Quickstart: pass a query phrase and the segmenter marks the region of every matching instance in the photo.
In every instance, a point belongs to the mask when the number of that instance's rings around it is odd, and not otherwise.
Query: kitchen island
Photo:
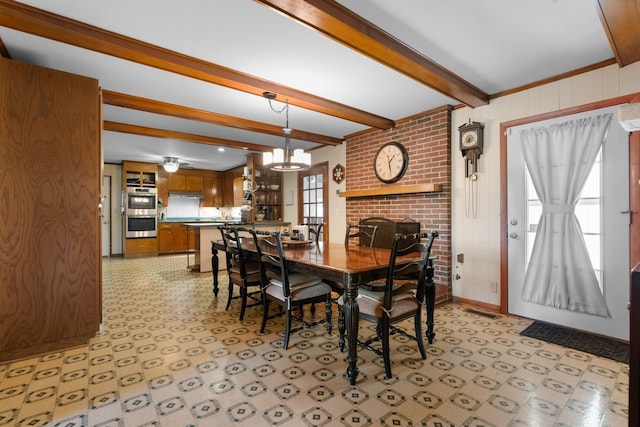
[[[193,222],[187,222],[182,225],[194,231],[188,233],[189,239],[187,253],[187,267],[195,272],[212,272],[211,258],[212,254],[211,249],[211,242],[221,240],[221,235],[218,227],[222,225],[235,225],[258,230],[273,231],[279,231],[284,227],[289,227],[291,222],[275,221],[241,222],[214,222],[197,221]],[[219,270],[226,270],[226,259],[223,254],[219,254],[220,263]]]

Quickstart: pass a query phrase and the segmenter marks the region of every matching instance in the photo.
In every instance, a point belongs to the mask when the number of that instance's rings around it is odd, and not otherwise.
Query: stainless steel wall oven
[[[157,237],[157,189],[145,187],[127,187],[123,196],[123,200],[125,219],[125,238]]]
[[[156,215],[157,211],[157,188],[127,187],[124,196],[125,215],[134,215],[143,216]]]
[[[126,238],[157,237],[157,216],[155,215],[148,216],[132,215],[126,215]]]

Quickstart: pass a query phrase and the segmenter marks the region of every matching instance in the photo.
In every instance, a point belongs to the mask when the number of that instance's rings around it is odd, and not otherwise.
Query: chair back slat
[[[275,279],[282,283],[284,297],[290,296],[290,286],[287,271],[288,266],[285,256],[280,233],[258,230],[249,230],[253,236],[259,260],[261,273],[263,277],[263,286],[267,285],[270,279]]]
[[[307,226],[308,226],[310,237],[309,235],[310,239],[312,234],[313,235],[313,239],[311,240],[314,240],[316,244],[320,241],[320,237],[322,236],[322,231],[324,224],[323,222],[319,223],[311,223],[303,224]]]
[[[376,238],[376,235],[378,231],[378,226],[362,224],[347,224],[344,244],[347,245],[354,241],[356,245],[363,246],[374,247]]]
[[[434,240],[439,234],[436,230],[429,233],[403,234],[399,233],[395,235],[391,251],[385,286],[385,290],[384,305],[386,309],[390,309],[392,305],[394,286],[394,282],[411,280],[416,282],[416,298],[421,302],[424,298],[425,287],[428,281],[432,279],[433,275],[433,260],[431,256],[431,252]],[[396,265],[396,260],[400,257],[411,253],[422,253],[420,259],[413,262],[402,265]]]

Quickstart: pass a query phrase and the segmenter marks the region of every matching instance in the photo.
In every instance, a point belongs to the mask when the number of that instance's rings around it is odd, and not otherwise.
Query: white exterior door
[[[629,299],[629,171],[628,134],[617,122],[617,106],[513,127],[507,130],[508,195],[508,309],[509,313],[607,336],[629,340],[629,320],[627,306]],[[594,268],[610,314],[610,318],[550,307],[521,300],[524,278],[536,231],[536,226],[541,210],[535,190],[530,182],[522,154],[521,130],[533,127],[544,127],[574,119],[589,117],[608,112],[613,113],[599,159],[590,178],[581,195],[581,202],[584,207],[576,210]]]

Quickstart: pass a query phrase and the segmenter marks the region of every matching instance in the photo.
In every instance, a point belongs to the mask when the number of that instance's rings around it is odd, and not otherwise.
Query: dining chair
[[[243,250],[239,232],[249,232],[250,230],[242,227],[224,226],[219,226],[222,236],[225,249],[227,270],[229,282],[228,287],[228,298],[226,308],[228,310],[233,299],[241,299],[240,319],[243,320],[246,308],[261,305],[262,301],[261,286],[262,282],[259,264],[256,260],[249,259],[249,253]],[[239,289],[239,295],[234,296],[234,288],[236,285]],[[248,298],[250,298],[254,301],[248,305]]]
[[[311,224],[313,223],[306,224],[309,228],[309,230],[310,238],[315,241],[316,244],[318,244],[320,240],[321,234],[322,236],[322,231],[324,224],[322,221],[321,223],[317,224]]]
[[[332,311],[331,306],[331,287],[318,276],[302,272],[290,271],[290,266],[285,256],[280,233],[257,230],[250,230],[253,236],[256,249],[259,256],[264,306],[263,318],[260,332],[264,333],[268,319],[285,314],[285,329],[283,343],[283,349],[287,350],[291,333],[305,327],[310,327],[326,321],[327,334],[331,334],[332,327],[331,320]],[[303,319],[301,307],[306,304],[313,304],[324,301],[326,320],[307,322]],[[282,312],[269,316],[269,302],[274,302],[282,308]],[[291,329],[292,319],[300,320],[302,327]]]
[[[377,231],[378,233],[378,226],[362,224],[347,224],[347,228],[346,230],[344,244],[348,245],[355,241],[355,245],[374,247]]]
[[[433,260],[431,253],[434,239],[438,237],[438,232],[434,231],[430,233],[408,234],[396,234],[392,246],[384,289],[380,290],[359,289],[358,301],[360,318],[364,320],[376,323],[376,336],[359,344],[383,357],[386,378],[392,378],[389,337],[393,334],[398,333],[417,342],[422,360],[427,359],[422,334],[422,309],[425,299],[426,286],[433,283]],[[419,260],[406,264],[396,262],[399,257],[416,252],[422,253]],[[398,323],[410,318],[414,319],[414,336],[399,327]],[[376,341],[381,341],[382,348],[371,346]],[[338,301],[340,305],[344,305],[344,295]],[[340,343],[345,340],[341,336]],[[345,333],[340,329],[340,334]]]

